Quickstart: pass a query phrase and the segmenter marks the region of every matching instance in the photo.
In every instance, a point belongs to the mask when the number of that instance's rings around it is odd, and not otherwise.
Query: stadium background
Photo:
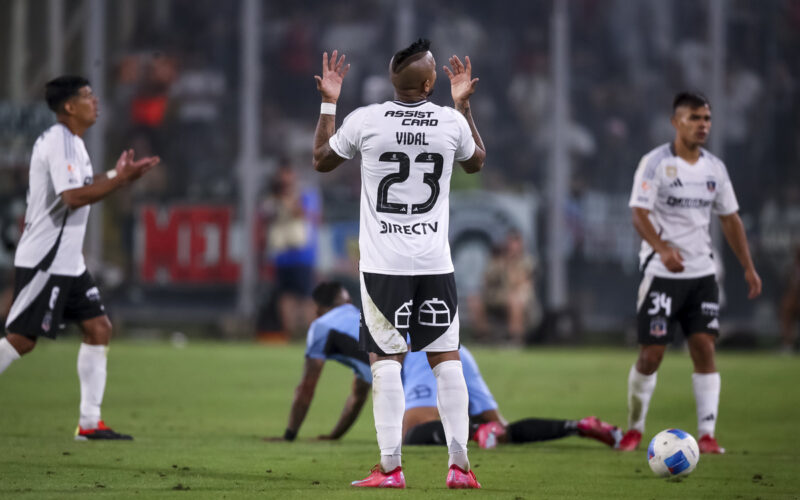
[[[725,160],[736,189],[756,265],[765,283],[763,297],[748,303],[739,265],[719,237],[716,242],[726,269],[723,331],[729,338],[762,345],[777,344],[777,309],[794,248],[800,243],[800,71],[800,2],[788,0],[742,1],[647,0],[491,2],[469,0],[426,2],[415,1],[283,2],[180,0],[11,0],[0,3],[2,24],[0,64],[0,206],[4,246],[0,250],[0,287],[10,287],[13,250],[24,208],[28,159],[34,139],[54,119],[41,100],[44,81],[61,72],[87,75],[100,98],[101,119],[85,138],[97,172],[110,167],[122,147],[160,155],[164,164],[146,179],[95,207],[86,246],[88,262],[100,282],[113,319],[126,335],[147,336],[182,328],[216,336],[247,337],[270,325],[266,308],[275,279],[265,243],[268,227],[260,209],[276,166],[288,157],[304,185],[321,197],[316,275],[353,281],[356,269],[351,246],[357,233],[359,170],[352,162],[323,177],[311,169],[310,152],[319,101],[313,79],[323,50],[340,49],[352,64],[339,103],[339,121],[356,106],[392,97],[385,74],[390,54],[420,35],[430,37],[440,67],[450,54],[470,55],[481,83],[473,101],[474,115],[490,154],[483,174],[455,179],[451,237],[462,298],[476,291],[491,246],[516,227],[542,266],[537,288],[545,309],[561,320],[548,323],[547,339],[567,342],[632,341],[638,245],[626,206],[634,170],[642,154],[671,138],[670,105],[674,92],[688,87],[709,95],[715,116],[710,149]],[[445,79],[440,79],[434,102],[451,103]]]

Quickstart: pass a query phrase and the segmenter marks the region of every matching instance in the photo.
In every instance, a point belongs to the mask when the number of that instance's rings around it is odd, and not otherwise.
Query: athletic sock
[[[448,445],[449,459],[448,467],[454,464],[465,471],[469,471],[470,466],[467,454],[467,444],[469,431],[468,394],[461,361],[457,360],[448,360],[440,363],[434,367],[433,371],[437,381],[437,405],[444,429],[446,441]]]
[[[443,425],[440,420],[433,420],[415,426],[408,430],[405,435],[404,444],[409,445],[442,445],[446,444],[445,439],[445,433]]]
[[[79,425],[85,429],[92,429],[96,428],[101,417],[101,407],[106,383],[107,367],[107,345],[92,345],[81,343],[78,354],[77,367],[80,383],[81,395]]]
[[[705,374],[693,373],[692,380],[696,404],[698,424],[698,432],[699,436],[707,435],[714,436],[716,420],[718,415],[719,398],[721,385],[721,378],[719,372]]]
[[[657,371],[650,375],[646,375],[639,372],[634,364],[631,368],[628,380],[628,429],[633,429],[643,433],[650,400],[655,389],[657,378]]]
[[[5,336],[0,341],[0,373],[3,373],[8,366],[14,361],[21,357],[14,347],[9,342]]]
[[[405,407],[405,399],[402,382],[401,373],[402,365],[398,361],[390,360],[380,360],[371,365],[373,380],[372,392],[373,396],[373,411],[378,443],[381,455],[380,462],[383,472],[390,472],[401,465],[402,423]]]
[[[577,422],[568,420],[541,419],[530,418],[510,423],[506,428],[510,442],[515,443],[523,443],[556,439],[572,435],[577,434]]]

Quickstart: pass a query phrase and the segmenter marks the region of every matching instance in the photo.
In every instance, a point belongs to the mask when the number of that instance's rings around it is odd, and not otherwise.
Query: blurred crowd
[[[684,87],[710,93],[709,3],[690,0],[577,0],[569,2],[570,100],[569,146],[572,169],[567,213],[572,301],[579,308],[609,308],[597,285],[626,268],[629,282],[635,281],[635,241],[608,238],[618,225],[631,234],[625,202],[639,158],[653,147],[671,139],[670,105],[673,94]],[[105,260],[122,270],[127,283],[137,282],[133,252],[138,208],[142,203],[171,204],[188,203],[235,204],[238,197],[237,159],[241,40],[239,3],[208,0],[170,0],[155,21],[151,2],[135,2],[136,20],[127,38],[110,44],[108,85],[101,107],[110,116],[106,162],[123,147],[134,147],[139,155],[159,154],[164,162],[147,179],[105,203]],[[392,98],[386,66],[397,45],[398,1],[364,0],[336,3],[313,0],[305,3],[265,2],[262,7],[262,91],[260,156],[269,159],[260,184],[259,219],[265,228],[259,255],[270,266],[262,306],[272,310],[274,329],[295,330],[305,319],[287,311],[307,310],[309,286],[316,278],[319,225],[356,220],[359,186],[359,170],[348,164],[327,176],[323,185],[310,167],[310,150],[319,104],[312,75],[319,71],[321,51],[339,48],[352,64],[339,104],[340,116],[358,106]],[[800,228],[800,66],[792,62],[800,51],[800,3],[785,0],[728,3],[724,151],[714,151],[726,160],[769,295],[777,305],[783,281]],[[469,55],[480,82],[472,108],[490,154],[486,170],[479,176],[454,175],[453,188],[513,192],[529,188],[544,194],[553,111],[549,29],[552,1],[515,2],[513,11],[479,0],[414,2],[411,32],[429,37],[440,67],[450,54]],[[513,233],[504,241],[496,241],[486,268],[482,300],[470,301],[469,320],[479,336],[500,328],[506,341],[521,342],[541,322],[541,244],[534,247]],[[0,157],[0,196],[3,208],[0,258],[4,284],[8,284],[9,257],[24,205],[27,163],[22,155]],[[30,119],[12,129],[0,125],[0,144],[17,143],[16,150],[29,150],[43,119]],[[353,279],[358,256],[348,255],[334,270]],[[433,101],[450,104],[446,80],[441,77]],[[0,116],[10,104],[0,102]]]

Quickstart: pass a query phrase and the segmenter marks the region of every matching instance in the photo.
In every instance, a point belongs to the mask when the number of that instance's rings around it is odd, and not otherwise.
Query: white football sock
[[[444,429],[446,441],[448,443],[449,459],[448,467],[455,464],[465,471],[469,471],[470,466],[467,454],[467,446],[469,426],[468,403],[468,393],[461,361],[457,360],[448,360],[440,363],[434,367],[433,371],[437,381],[437,405]]]
[[[8,366],[14,361],[21,357],[14,347],[9,342],[5,336],[0,341],[0,373],[3,373]]]
[[[707,435],[714,436],[716,420],[718,415],[718,409],[721,384],[721,375],[717,372],[706,374],[692,373],[692,381],[696,402],[698,425],[698,436]]]
[[[81,343],[78,355],[77,367],[80,383],[81,395],[79,425],[86,430],[96,428],[101,417],[101,412],[100,408],[102,403],[106,381],[107,369],[107,345],[92,345]]]
[[[384,472],[390,472],[401,465],[402,424],[405,407],[405,399],[401,375],[402,364],[393,360],[380,360],[371,365],[373,380],[372,392],[373,396],[373,411],[378,443],[381,453],[380,463]]]
[[[657,371],[650,375],[645,375],[639,372],[634,364],[630,369],[628,381],[628,429],[633,429],[643,433],[650,401],[656,385],[657,377]]]

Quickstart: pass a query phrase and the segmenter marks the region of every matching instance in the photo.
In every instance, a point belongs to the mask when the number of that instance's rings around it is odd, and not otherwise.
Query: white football
[[[678,476],[685,476],[689,474],[696,468],[699,458],[699,450],[696,440],[688,433],[679,429],[667,429],[657,434],[650,442],[647,453],[649,466],[656,475],[661,477]]]

